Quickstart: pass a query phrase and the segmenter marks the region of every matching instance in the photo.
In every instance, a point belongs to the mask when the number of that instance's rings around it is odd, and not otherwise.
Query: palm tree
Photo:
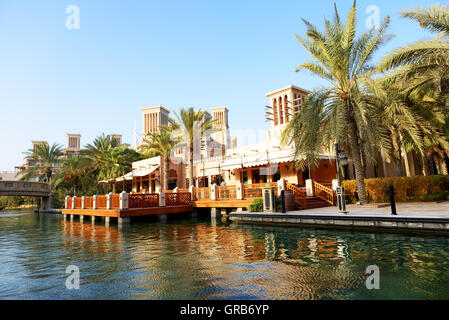
[[[420,8],[404,10],[399,14],[404,17],[417,21],[420,26],[433,33],[438,33],[434,39],[420,41],[397,49],[382,59],[377,68],[379,72],[383,72],[397,68],[400,68],[401,76],[405,76],[409,78],[420,74],[420,78],[429,81],[435,80],[434,75],[445,75],[447,80],[447,72],[440,72],[444,69],[447,71],[449,64],[448,58],[449,50],[449,8],[441,5],[434,5],[424,9]],[[442,88],[445,94],[449,94],[449,88],[448,83],[445,83]],[[426,84],[425,80],[422,84]]]
[[[296,114],[284,132],[283,141],[287,143],[295,143],[295,158],[300,166],[309,165],[317,165],[319,153],[323,151],[323,147],[329,147],[332,142],[336,142],[350,152],[354,166],[358,192],[361,203],[367,203],[364,179],[364,170],[362,158],[371,161],[375,159],[373,146],[379,141],[387,142],[386,134],[378,124],[379,116],[374,113],[371,107],[364,98],[369,95],[360,83],[361,79],[371,70],[370,63],[376,50],[391,38],[386,32],[390,20],[388,16],[379,28],[366,31],[360,37],[356,38],[356,2],[354,2],[345,24],[341,21],[335,5],[335,16],[333,22],[325,20],[326,29],[323,34],[307,20],[302,19],[307,28],[306,39],[294,35],[315,61],[302,64],[295,71],[300,71],[305,69],[329,82],[329,88],[316,91],[309,95],[300,111]]]
[[[194,187],[193,163],[196,156],[195,152],[199,152],[199,150],[195,150],[195,144],[203,148],[204,136],[210,134],[213,129],[213,125],[215,121],[206,118],[206,112],[202,110],[196,111],[192,107],[187,109],[181,109],[179,115],[175,111],[176,120],[170,119],[170,125],[172,128],[173,134],[178,138],[180,142],[186,145],[189,149],[189,184]]]
[[[54,144],[50,146],[46,143],[36,144],[33,149],[30,149],[24,153],[26,155],[25,159],[30,163],[32,161],[36,163],[33,165],[29,165],[25,170],[21,179],[25,181],[37,176],[40,181],[45,181],[50,184],[52,176],[54,172],[56,167],[61,158],[63,149],[60,145]]]
[[[135,151],[130,149],[125,145],[119,145],[117,140],[103,134],[96,138],[92,144],[88,144],[83,153],[86,157],[89,163],[89,174],[96,174],[97,178],[97,182],[121,176],[130,171],[132,166],[132,162],[136,161],[141,159],[141,155]],[[115,184],[113,187],[113,192],[115,192]]]
[[[178,142],[178,140],[172,136],[172,131],[163,129],[162,130],[155,132],[147,134],[144,140],[139,149],[144,155],[152,157],[155,156],[161,156],[162,162],[162,183],[161,183],[163,190],[168,190],[169,165],[170,161],[170,156],[173,149]]]
[[[390,78],[396,81],[403,82],[406,93],[418,95],[421,99],[418,103],[429,109],[431,116],[427,118],[428,122],[423,129],[424,142],[427,156],[433,157],[439,173],[447,173],[445,159],[449,154],[449,130],[445,124],[449,119],[449,107],[448,103],[449,95],[449,7],[434,5],[425,9],[419,8],[402,11],[401,16],[417,21],[420,26],[433,33],[438,33],[433,40],[420,41],[404,47],[399,48],[382,59],[377,68],[378,72],[391,71]]]
[[[58,171],[54,185],[57,187],[63,183],[67,183],[72,185],[73,191],[73,195],[76,196],[84,171],[87,167],[88,163],[86,158],[82,156],[78,155],[73,155],[62,160],[62,168]]]

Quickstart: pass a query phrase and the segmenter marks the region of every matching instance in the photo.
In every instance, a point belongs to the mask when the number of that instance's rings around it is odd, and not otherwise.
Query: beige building
[[[267,131],[261,142],[237,146],[237,138],[231,137],[229,122],[229,110],[225,107],[212,108],[210,112],[206,112],[205,117],[215,120],[214,131],[204,139],[204,147],[194,159],[194,184],[198,187],[206,187],[212,184],[222,185],[274,183],[283,178],[292,184],[303,187],[307,179],[311,178],[329,186],[336,175],[335,162],[331,154],[322,153],[323,160],[320,166],[302,171],[295,168],[292,162],[294,147],[281,144],[281,134],[285,126],[299,109],[308,91],[292,85],[272,92],[266,95],[270,103],[266,108],[267,121],[272,122],[272,128]],[[161,161],[160,156],[133,163],[133,170],[125,176],[109,180],[110,183],[131,182],[133,192],[143,193],[160,191],[160,174]],[[186,159],[185,146],[180,146],[174,151],[170,160],[169,181],[169,189],[179,188],[184,189],[189,187],[188,175],[189,171],[189,163]],[[170,110],[160,105],[154,107],[142,108],[143,126],[143,136],[149,133],[158,131],[162,124],[168,124]]]

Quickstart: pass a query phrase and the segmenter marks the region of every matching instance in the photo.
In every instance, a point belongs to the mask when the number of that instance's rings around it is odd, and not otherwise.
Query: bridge
[[[52,200],[51,200],[49,187],[47,183],[36,182],[20,181],[6,181],[0,180],[0,196],[22,196],[39,197],[41,198],[39,211],[43,212],[52,208]]]
[[[0,196],[20,196],[43,197],[49,197],[50,191],[47,183],[36,182],[14,181],[4,181],[0,180]]]

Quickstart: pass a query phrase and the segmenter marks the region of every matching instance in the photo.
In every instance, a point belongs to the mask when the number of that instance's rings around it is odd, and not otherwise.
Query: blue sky
[[[322,28],[324,17],[332,18],[334,1],[323,0],[315,1],[252,1],[248,0],[232,1],[191,0],[187,1],[37,0],[0,0],[0,170],[13,170],[14,166],[23,163],[23,152],[30,148],[32,140],[45,140],[66,145],[66,133],[82,133],[82,145],[89,143],[97,135],[103,133],[122,133],[125,142],[132,144],[134,125],[141,131],[140,108],[160,104],[174,110],[184,107],[206,108],[226,106],[230,109],[230,127],[236,129],[267,128],[264,119],[264,106],[268,104],[265,93],[293,84],[310,90],[326,83],[305,73],[295,73],[296,66],[310,59],[293,34],[304,35],[305,27],[299,18],[303,17]],[[369,5],[379,6],[381,16],[390,15],[392,19],[390,32],[397,36],[380,52],[378,57],[394,48],[430,36],[413,22],[400,18],[398,14],[401,9],[438,3],[437,1],[409,0],[371,0],[358,2],[359,28],[363,32],[368,15],[365,11]],[[80,30],[66,29],[66,8],[71,4],[80,8]],[[341,1],[336,2],[342,16],[346,16],[352,1]],[[448,5],[448,1],[439,2]]]

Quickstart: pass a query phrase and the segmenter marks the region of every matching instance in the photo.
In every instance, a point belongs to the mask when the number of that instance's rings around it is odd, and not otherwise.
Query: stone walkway
[[[430,203],[417,202],[409,203],[396,203],[396,209],[398,216],[410,216],[433,217],[443,217],[447,218],[449,215],[449,201],[446,201],[438,203],[434,202]],[[350,205],[347,206],[348,216],[368,215],[382,216],[391,215],[391,209],[389,204],[385,204],[385,207],[378,207],[378,205],[362,205],[364,206]],[[332,215],[333,214],[339,215],[337,207],[328,207],[295,211],[288,212],[287,215],[294,214]]]

